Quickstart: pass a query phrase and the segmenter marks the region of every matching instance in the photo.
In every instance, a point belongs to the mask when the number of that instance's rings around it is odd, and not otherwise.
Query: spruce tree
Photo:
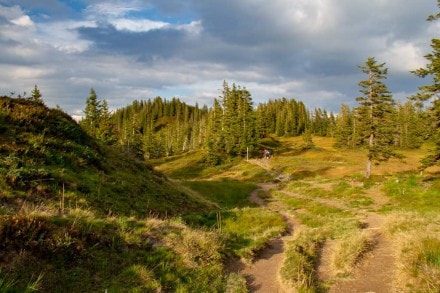
[[[428,129],[426,121],[430,121],[425,116],[426,114],[420,107],[416,105],[411,101],[407,101],[407,102],[403,104],[399,104],[397,108],[397,124],[398,135],[396,138],[396,145],[400,147],[409,148],[419,148],[423,143],[427,133],[426,131],[427,127]]]
[[[100,111],[101,103],[98,99],[95,91],[92,87],[90,91],[90,95],[86,101],[86,107],[84,111],[85,116],[83,120],[81,120],[81,126],[85,129],[87,133],[93,137],[97,138],[97,133],[100,121],[101,114]]]
[[[353,116],[350,109],[348,105],[342,103],[341,107],[340,112],[336,119],[335,136],[335,146],[343,148],[353,147]]]
[[[31,93],[30,99],[38,103],[43,103],[42,96],[42,95],[37,86],[36,84],[34,87],[34,88]]]
[[[99,112],[99,122],[96,135],[98,139],[107,144],[112,144],[116,143],[117,139],[116,129],[116,125],[112,122],[111,118],[111,114],[108,108],[108,104],[106,100],[105,99],[100,103]]]
[[[426,55],[425,57],[429,62],[426,67],[418,69],[412,72],[419,77],[424,78],[428,76],[432,76],[432,83],[428,85],[419,86],[419,93],[412,98],[422,103],[431,101],[428,111],[430,124],[429,131],[429,138],[434,142],[435,147],[429,155],[422,160],[422,166],[424,168],[435,165],[440,165],[440,39],[432,39],[431,41],[432,53]],[[440,19],[440,12],[429,16],[427,20],[430,21],[434,21]],[[438,6],[440,9],[440,0],[438,0]]]
[[[387,78],[388,69],[384,67],[385,63],[378,64],[374,57],[369,57],[363,66],[358,67],[369,77],[365,80],[363,80],[359,83],[360,91],[363,95],[356,99],[359,103],[358,112],[359,118],[358,122],[362,125],[360,136],[365,141],[368,151],[367,158],[366,177],[369,178],[371,174],[371,166],[373,162],[378,163],[382,161],[386,161],[391,157],[401,157],[391,149],[392,148],[396,131],[394,125],[394,101],[390,92],[382,80]]]

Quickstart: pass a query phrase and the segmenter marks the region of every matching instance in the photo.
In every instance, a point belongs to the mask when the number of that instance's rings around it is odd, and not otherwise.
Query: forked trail
[[[396,292],[393,286],[395,264],[396,260],[392,243],[382,231],[386,217],[373,212],[386,203],[387,199],[381,192],[378,186],[370,190],[368,196],[374,201],[374,205],[368,211],[347,207],[344,202],[331,199],[307,198],[307,196],[286,192],[288,196],[304,198],[317,201],[321,204],[340,208],[349,209],[357,214],[363,223],[362,229],[370,231],[374,237],[374,245],[368,253],[364,255],[348,278],[343,278],[336,276],[332,268],[331,259],[336,240],[330,240],[326,241],[321,251],[320,259],[316,265],[317,278],[320,283],[327,284],[323,290],[327,292],[374,292],[379,293]],[[247,265],[238,261],[230,266],[230,270],[244,275],[248,283],[249,292],[294,292],[296,290],[282,287],[278,273],[284,259],[284,244],[300,226],[300,222],[293,216],[286,211],[281,202],[271,201],[270,206],[262,199],[258,195],[261,190],[267,193],[272,189],[278,189],[278,184],[260,184],[260,189],[255,190],[250,196],[250,200],[258,204],[281,214],[289,226],[286,235],[272,240],[265,249],[263,249],[252,264]],[[275,179],[279,179],[280,175],[269,169],[269,165],[266,161],[260,162],[253,162],[266,169]]]
[[[354,271],[351,278],[337,280],[330,288],[329,292],[339,293],[350,292],[375,292],[377,293],[398,292],[393,283],[395,279],[396,271],[396,260],[395,249],[392,242],[383,231],[386,220],[386,216],[384,216],[372,211],[364,211],[364,223],[363,228],[373,232],[375,242],[372,251],[363,257]],[[387,198],[381,192],[378,185],[369,190],[369,196],[374,202],[373,209],[377,209],[387,202]]]

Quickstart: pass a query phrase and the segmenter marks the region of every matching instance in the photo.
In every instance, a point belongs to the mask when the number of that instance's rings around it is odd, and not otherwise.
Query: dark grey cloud
[[[78,30],[82,37],[88,40],[93,41],[98,52],[113,54],[125,54],[137,56],[142,60],[149,60],[157,57],[164,58],[169,58],[177,55],[181,55],[179,52],[182,47],[187,45],[185,42],[185,34],[181,31],[171,29],[153,30],[146,32],[132,32],[118,31],[112,24],[94,28],[79,28]]]

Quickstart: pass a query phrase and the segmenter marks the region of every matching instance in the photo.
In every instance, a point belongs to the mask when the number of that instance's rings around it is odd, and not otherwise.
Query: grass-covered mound
[[[177,215],[206,208],[206,204],[202,204],[180,191],[162,175],[143,162],[139,161],[123,151],[101,145],[87,135],[71,117],[59,109],[50,109],[41,103],[22,98],[14,99],[7,97],[0,97],[0,201],[3,207],[1,213],[18,210],[25,205],[38,205],[65,210],[71,208],[91,208],[96,214],[107,215],[141,216],[152,215]]]
[[[138,160],[122,150],[103,145],[87,135],[71,117],[59,109],[50,109],[42,103],[22,98],[0,97],[0,292],[104,292],[107,288],[109,292],[195,291],[199,292],[222,291],[227,282],[223,269],[224,240],[221,235],[202,229],[193,229],[178,220],[179,216],[201,211],[209,211],[212,206],[209,201],[190,195],[144,162]]]

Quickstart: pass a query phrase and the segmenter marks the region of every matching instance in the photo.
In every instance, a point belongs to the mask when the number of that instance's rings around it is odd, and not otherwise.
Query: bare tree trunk
[[[370,178],[371,172],[371,161],[370,157],[368,157],[367,162],[366,171],[365,175],[367,179]]]

